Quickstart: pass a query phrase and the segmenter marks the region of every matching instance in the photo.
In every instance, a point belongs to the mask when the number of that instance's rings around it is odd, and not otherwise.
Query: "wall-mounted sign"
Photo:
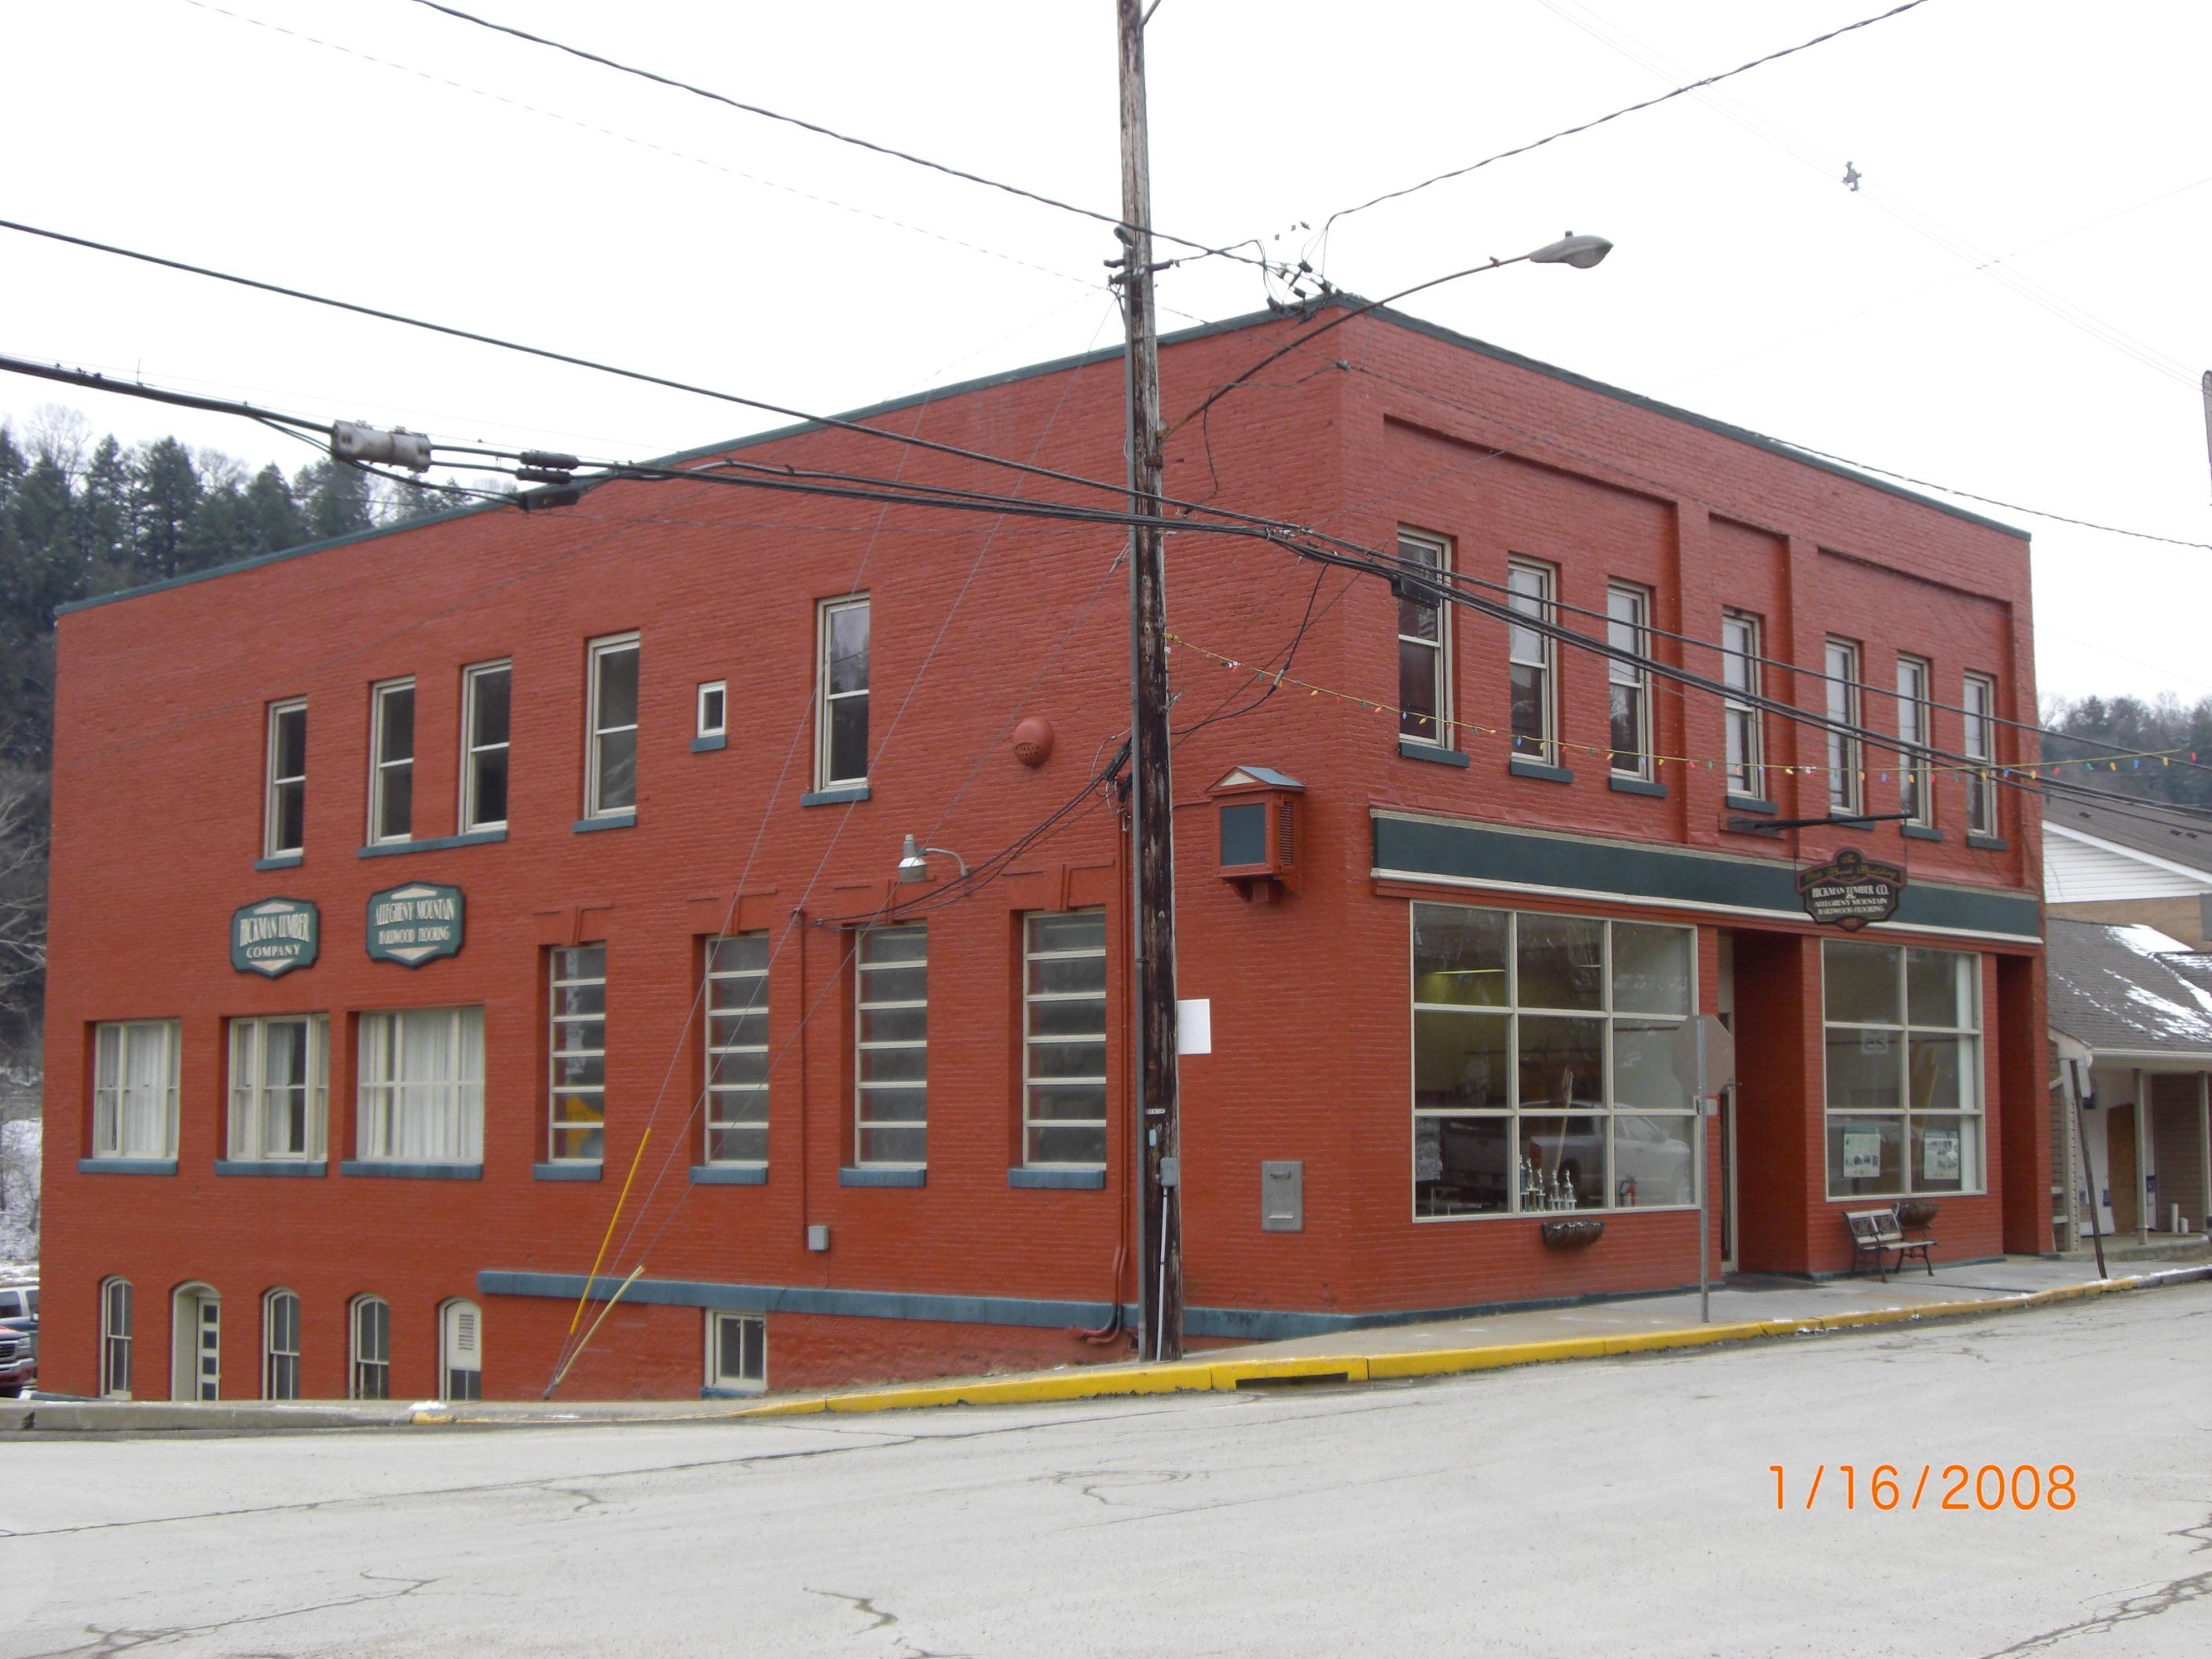
[[[313,902],[275,896],[234,910],[231,926],[231,961],[234,969],[276,978],[295,969],[312,966],[318,957],[319,943],[319,911]]]
[[[1847,1127],[1842,1133],[1843,1176],[1846,1180],[1879,1180],[1882,1176],[1881,1139],[1879,1130]]]
[[[454,956],[462,949],[465,899],[457,887],[416,883],[378,892],[371,896],[368,907],[367,951],[371,959],[396,961],[411,968],[437,957]]]
[[[1906,883],[1906,872],[1900,867],[1867,860],[1857,848],[1844,848],[1829,864],[1798,872],[1796,882],[1804,910],[1815,923],[1855,932],[1871,922],[1886,921],[1894,913]]]

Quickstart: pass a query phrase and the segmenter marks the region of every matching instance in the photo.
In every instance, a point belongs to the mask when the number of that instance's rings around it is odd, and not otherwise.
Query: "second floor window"
[[[1899,809],[1907,814],[1907,823],[1924,826],[1933,823],[1933,791],[1926,748],[1930,740],[1929,665],[1923,659],[1900,656],[1897,665]]]
[[[377,686],[372,692],[372,710],[369,842],[402,842],[410,838],[415,743],[415,684],[411,679]]]
[[[233,1020],[230,1024],[229,1157],[241,1161],[311,1160],[323,1158],[327,1091],[327,1025],[320,1015]]]
[[[271,858],[302,853],[304,847],[304,795],[306,778],[307,702],[301,699],[270,705],[268,711],[264,856]]]
[[[605,1045],[606,997],[606,952],[604,945],[552,950],[549,958],[550,1016],[549,1156],[554,1161],[599,1162],[602,1159],[605,1109]]]
[[[857,942],[855,1001],[856,1161],[859,1164],[923,1165],[927,1149],[927,935],[926,924],[865,929]]]
[[[870,601],[866,596],[824,603],[820,611],[817,708],[817,786],[823,788],[866,783],[868,768],[871,633]]]
[[[1725,613],[1722,624],[1724,739],[1728,792],[1753,799],[1764,796],[1763,725],[1755,700],[1759,695],[1760,630],[1758,618],[1740,613]]]
[[[1397,623],[1401,736],[1416,741],[1449,746],[1451,741],[1448,631],[1441,605],[1416,588],[1399,596]],[[1446,544],[1435,538],[1401,533],[1397,544],[1399,556],[1417,580],[1425,576],[1440,577],[1449,568]]]
[[[1650,677],[1643,663],[1608,659],[1610,770],[1616,775],[1649,779],[1652,769]],[[1639,658],[1649,656],[1649,596],[1642,588],[1614,584],[1607,590],[1607,643],[1615,650],[1631,652]]]
[[[1996,685],[1992,678],[1969,673],[1964,680],[1964,755],[1976,765],[1967,775],[1968,833],[1991,837],[1996,834],[1996,781],[1991,774],[1995,763]]]
[[[635,633],[595,641],[590,646],[585,817],[630,814],[635,808],[639,696],[639,638]]]
[[[360,1023],[358,1156],[366,1160],[476,1164],[482,1160],[484,1058],[483,1008],[475,1006],[364,1014]]]
[[[171,1019],[100,1024],[95,1030],[92,1155],[96,1158],[173,1158],[176,1155],[179,1067],[179,1023]]]
[[[1513,755],[1549,764],[1553,758],[1556,733],[1556,696],[1553,671],[1554,642],[1550,635],[1516,621],[1508,627],[1510,720]],[[1547,566],[1510,562],[1508,567],[1509,609],[1517,617],[1547,624],[1553,621],[1554,572]]]
[[[474,665],[465,672],[463,696],[462,793],[459,827],[463,833],[504,828],[507,815],[511,665],[503,661]]]
[[[1863,758],[1860,740],[1854,732],[1838,730],[1838,726],[1857,727],[1860,724],[1859,648],[1850,642],[1830,639],[1825,645],[1825,710],[1830,726],[1826,736],[1828,776],[1828,810],[1832,816],[1847,816],[1863,810],[1861,787]]]

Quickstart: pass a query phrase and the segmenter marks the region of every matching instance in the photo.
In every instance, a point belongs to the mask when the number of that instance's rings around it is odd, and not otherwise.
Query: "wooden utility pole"
[[[1130,545],[1132,723],[1131,864],[1135,1005],[1135,1156],[1140,1176],[1138,1265],[1140,1354],[1146,1358],[1175,1359],[1183,1353],[1172,838],[1163,538],[1161,529],[1162,436],[1153,276],[1141,0],[1117,0],[1122,185],[1121,293],[1125,313],[1129,500],[1132,514],[1151,522],[1132,526]]]

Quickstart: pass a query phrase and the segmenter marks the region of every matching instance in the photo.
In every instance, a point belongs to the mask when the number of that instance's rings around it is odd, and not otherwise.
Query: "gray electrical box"
[[[1263,1231],[1293,1232],[1303,1231],[1303,1161],[1270,1160],[1261,1163],[1262,1188],[1261,1224]]]

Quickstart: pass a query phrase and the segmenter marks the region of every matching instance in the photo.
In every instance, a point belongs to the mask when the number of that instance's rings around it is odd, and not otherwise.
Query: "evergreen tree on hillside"
[[[307,541],[322,541],[362,532],[374,526],[370,476],[354,467],[325,460],[311,464],[298,474],[292,487],[303,511]]]
[[[183,573],[191,516],[204,495],[198,471],[188,450],[173,437],[161,439],[143,447],[137,458],[131,497],[135,534],[134,576],[139,581],[158,581]]]

